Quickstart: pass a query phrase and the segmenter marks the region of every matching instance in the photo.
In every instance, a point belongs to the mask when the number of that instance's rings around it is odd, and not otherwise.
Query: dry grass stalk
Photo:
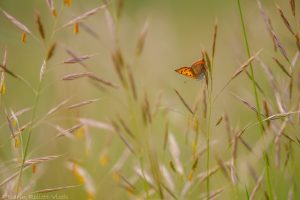
[[[23,169],[24,171],[34,164],[39,163],[41,163],[55,159],[59,157],[60,157],[60,155],[54,156],[49,156],[33,159],[32,159],[25,161],[25,163]],[[2,187],[2,186],[7,184],[19,176],[20,172],[21,171],[17,171],[17,172],[13,174],[4,180],[0,183],[0,187]]]
[[[65,27],[78,23],[83,21],[87,18],[95,14],[101,9],[103,9],[107,7],[104,5],[97,7],[86,12],[76,17],[69,21],[65,24],[62,26]]]
[[[145,124],[151,123],[152,121],[152,116],[149,102],[146,92],[144,96],[144,101],[142,107],[142,113],[143,119]]]
[[[280,140],[288,121],[288,117],[287,119],[286,117],[280,128],[276,134],[275,141],[274,139],[275,147],[275,166],[278,167],[279,167],[280,163],[280,149],[281,145]]]
[[[30,166],[34,164],[39,164],[50,161],[57,159],[63,156],[61,155],[50,155],[52,156],[47,156],[36,158],[26,160],[24,166]]]
[[[279,5],[276,4],[277,9],[285,25],[292,34],[293,35],[295,35],[295,33],[287,19],[284,14],[282,10],[279,6]]]
[[[46,60],[47,61],[51,59],[53,57],[55,49],[56,49],[56,43],[53,43],[48,50]]]
[[[80,63],[86,60],[91,58],[92,57],[96,55],[94,54],[92,55],[85,55],[76,57],[72,56],[72,58],[68,58],[63,61],[62,63],[67,64],[71,64]]]
[[[260,0],[257,0],[257,2],[259,9],[264,21],[267,28],[269,34],[272,40],[274,46],[274,50],[277,51],[277,47],[275,39],[272,32],[274,32],[273,29],[272,25],[271,20],[266,14],[266,13],[263,8],[261,3]]]
[[[91,73],[89,72],[82,72],[84,73],[79,73],[69,74],[63,77],[62,80],[67,81],[69,81],[84,77],[86,77]]]
[[[260,1],[261,0],[257,0],[258,6],[265,22],[267,29],[270,34],[272,38],[273,43],[277,46],[280,52],[286,60],[290,63],[285,49],[284,48],[282,44],[277,36],[274,31],[271,24],[271,21],[267,16],[264,10]]]
[[[161,199],[164,199],[164,194],[162,189],[163,187],[162,181],[163,182],[161,177],[162,177],[158,162],[157,156],[155,151],[153,147],[150,147],[150,150],[148,154],[149,159],[150,163],[150,167],[152,175],[153,176],[156,183],[155,184],[157,188],[157,191]]]
[[[144,169],[143,171],[140,167],[136,166],[134,168],[135,173],[140,177],[146,181],[150,186],[154,186],[155,184],[154,180],[153,182],[153,177],[148,174],[150,173],[147,173]]]
[[[230,176],[228,175],[226,163],[224,163],[224,161],[218,157],[217,158],[217,162],[219,166],[225,177],[229,180],[230,180]]]
[[[296,44],[298,49],[298,52],[300,52],[300,38],[299,33],[294,35],[296,40]]]
[[[204,70],[205,75],[204,75],[206,83],[207,88],[208,86],[209,79],[210,78],[211,81],[212,79],[212,65],[211,60],[207,52],[208,51],[203,50],[205,51],[202,51],[202,53],[205,58],[205,63],[207,63],[203,66],[205,66],[205,72]],[[209,77],[208,76],[208,71],[209,73]]]
[[[192,185],[192,182],[189,181],[185,183],[182,190],[180,194],[180,199],[184,199],[184,198],[190,189]]]
[[[289,81],[289,86],[288,90],[289,92],[289,99],[291,100],[292,99],[293,91],[293,77],[291,77]]]
[[[148,32],[149,26],[149,21],[147,20],[144,24],[144,25],[138,39],[136,50],[136,55],[139,56],[140,56],[144,48],[145,40]]]
[[[120,185],[123,187],[129,192],[132,194],[134,194],[136,192],[136,188],[135,187],[130,181],[131,180],[129,180],[124,176],[120,173],[118,173],[118,175],[125,184],[126,185]]]
[[[18,117],[27,112],[33,109],[31,108],[26,108],[22,109],[14,113],[14,115],[15,116],[11,115],[9,118],[10,120],[14,118],[14,116],[16,117]]]
[[[260,50],[252,56],[243,64],[235,71],[229,80],[223,87],[220,91],[214,98],[214,102],[217,98],[223,91],[231,82],[233,80],[241,73],[246,70],[246,69],[255,58],[261,53],[262,49]]]
[[[112,59],[114,64],[115,70],[116,71],[120,81],[121,81],[122,85],[126,88],[127,87],[127,83],[124,76],[124,66],[125,64],[122,53],[121,52],[120,48],[116,48],[116,49],[112,54]]]
[[[109,131],[113,131],[114,129],[112,125],[104,122],[92,119],[84,118],[80,118],[79,120],[81,124],[82,124],[92,127],[105,130]]]
[[[279,93],[275,93],[276,102],[279,110],[282,114],[283,113],[287,112],[287,110],[284,104],[283,103]]]
[[[215,56],[216,42],[217,38],[218,26],[218,21],[216,18],[215,22],[213,35],[213,39],[212,52],[212,59],[213,61]]]
[[[298,61],[300,57],[300,49],[299,52],[298,50],[292,60],[291,65],[293,68],[297,65],[296,64]]]
[[[126,161],[127,161],[130,154],[130,150],[129,149],[125,149],[121,156],[120,157],[116,162],[112,168],[111,171],[114,173],[120,171],[124,165]]]
[[[291,74],[286,70],[283,64],[281,64],[277,58],[273,57],[273,59],[280,68],[285,74],[291,78],[292,78]]]
[[[204,182],[207,178],[213,175],[218,171],[219,171],[220,167],[218,166],[215,167],[211,169],[207,172],[203,172],[197,175],[198,180],[199,178],[199,183],[200,183]]]
[[[232,141],[231,136],[232,138],[231,134],[232,136],[232,130],[229,119],[228,115],[225,111],[224,116],[224,120],[227,136],[228,144],[231,144],[231,139]]]
[[[83,29],[84,30],[90,35],[95,38],[98,39],[99,39],[99,35],[94,29],[83,22],[78,23],[80,24],[80,25]]]
[[[215,125],[215,126],[219,126],[217,125],[221,124],[222,120],[223,122],[223,116],[225,115],[221,115],[218,119]]]
[[[265,72],[269,81],[274,94],[275,94],[276,100],[278,106],[280,111],[283,112],[285,112],[283,106],[281,102],[280,92],[278,86],[278,84],[271,70],[261,59],[256,59],[259,61]]]
[[[104,5],[105,5],[104,8],[104,12],[105,18],[108,28],[109,31],[112,38],[111,37],[112,43],[114,48],[117,49],[117,36],[115,23],[111,13],[108,8],[107,6],[107,2],[105,0]]]
[[[285,169],[287,165],[289,160],[290,160],[290,158],[292,155],[291,156],[292,152],[292,148],[291,150],[292,147],[291,142],[287,143],[285,146],[286,154],[286,158],[284,163],[284,167]]]
[[[290,0],[290,5],[294,18],[296,15],[296,9],[295,0]]]
[[[170,160],[169,163],[170,168],[171,168],[174,173],[177,173],[176,169],[172,160]]]
[[[46,67],[46,60],[44,60],[41,66],[40,73],[40,81],[42,81],[45,73]]]
[[[31,33],[31,31],[23,24],[14,17],[9,14],[3,10],[1,9],[6,18],[10,20],[13,24],[23,32],[24,32],[30,35]]]
[[[72,185],[68,186],[64,186],[52,188],[43,189],[32,192],[31,194],[44,193],[55,192],[64,190],[74,188],[80,187],[82,185]]]
[[[248,161],[247,163],[247,167],[249,171],[250,174],[255,182],[257,182],[259,178],[258,177],[258,176],[253,167]]]
[[[169,151],[175,163],[174,167],[178,173],[182,175],[184,174],[184,170],[180,160],[180,149],[174,136],[174,135],[169,133],[168,141],[169,143]]]
[[[136,154],[136,153],[133,146],[131,144],[123,134],[120,129],[120,128],[116,122],[112,121],[112,125],[114,128],[114,132],[117,133],[120,138],[130,151],[134,154]]]
[[[42,24],[40,15],[37,11],[35,14],[35,21],[38,27],[38,29],[39,33],[43,40],[45,40],[45,34],[43,24]]]
[[[133,133],[121,117],[118,117],[118,120],[125,131],[131,138],[135,139],[135,135]]]
[[[193,163],[192,166],[191,170],[188,177],[189,181],[192,181],[193,177],[194,174],[196,170],[198,165],[199,157],[196,157],[196,158]]]
[[[79,182],[85,186],[85,191],[87,192],[88,198],[93,199],[95,199],[96,189],[94,182],[92,178],[85,168],[84,168],[81,166],[75,161],[70,160],[67,164],[68,169],[70,169],[75,177],[76,177]]]
[[[81,60],[77,58],[80,57],[76,55],[73,51],[69,49],[65,49],[65,50],[74,60],[78,60],[79,62],[78,63],[85,68],[87,68],[87,66],[82,62],[79,61]]]
[[[18,170],[17,172],[13,174],[7,178],[3,180],[0,184],[0,188],[1,187],[7,184],[11,181],[18,177],[20,173]],[[24,166],[23,170],[25,171],[25,169],[29,168],[27,167],[29,166]]]
[[[46,117],[47,117],[54,114],[56,112],[69,102],[70,99],[67,99],[63,101],[53,108],[51,109],[47,112]]]
[[[274,41],[282,55],[287,61],[289,63],[290,63],[287,53],[285,49],[280,41],[276,35],[274,31],[271,32],[274,39]]]
[[[264,170],[262,174],[257,181],[255,186],[252,191],[250,196],[250,200],[253,200],[257,192],[261,185],[261,183],[263,179],[264,175]]]
[[[240,73],[244,71],[249,64],[261,53],[262,49],[260,50],[252,56],[243,64],[237,69],[233,75],[232,74],[231,80],[237,77]]]
[[[253,111],[258,115],[259,114],[255,106],[254,106],[248,102],[237,95],[236,95],[233,93],[231,93],[233,96],[239,100],[245,105]],[[264,116],[264,114],[260,113],[261,116]]]
[[[183,104],[189,112],[193,115],[194,115],[194,114],[192,110],[188,105],[181,95],[180,94],[175,88],[174,90],[175,92]]]
[[[135,83],[132,71],[129,67],[128,69],[128,73],[129,79],[131,90],[133,94],[134,100],[137,100],[137,92]]]
[[[6,120],[7,118],[8,126],[9,128],[13,139],[16,137],[14,127],[12,120],[9,119],[11,118],[9,118],[7,113],[6,112],[5,110]]]
[[[295,114],[299,114],[300,112],[300,111],[292,111],[288,112],[280,113],[272,115],[269,117],[265,119],[262,120],[265,121],[272,120],[283,119],[290,116],[291,115]]]
[[[160,166],[160,170],[168,186],[172,192],[176,190],[175,189],[174,181],[171,175],[166,167],[167,166],[161,165]]]
[[[84,77],[88,77],[89,79],[94,80],[107,86],[114,88],[118,88],[118,86],[99,77],[95,75],[91,72],[84,72],[82,73],[70,74],[63,77],[62,80],[64,80],[68,81],[73,80]]]
[[[73,134],[78,130],[83,127],[83,125],[79,123],[80,124],[77,124],[68,129],[64,130],[66,129],[61,129],[60,131],[56,136],[56,137],[60,137],[64,136],[73,138]]]
[[[237,179],[236,176],[235,168],[236,164],[237,156],[238,142],[238,138],[239,138],[238,134],[235,134],[235,135],[232,140],[232,153],[231,168],[231,179],[233,184],[236,184]]]
[[[18,127],[18,131],[17,129],[15,133],[14,133],[16,137],[17,135],[18,137],[18,135],[23,133],[25,129],[32,125],[32,122],[29,122],[27,123],[19,128]],[[13,137],[12,137],[9,139],[13,139]],[[17,141],[16,141],[14,142],[19,142]]]
[[[10,75],[15,78],[20,79],[20,77],[11,71],[7,69],[7,67],[0,64],[0,68],[6,73]]]
[[[97,98],[99,99],[95,99],[87,100],[74,104],[70,106],[68,106],[68,109],[72,109],[81,107],[98,101],[101,99]]]
[[[208,200],[212,200],[217,198],[224,190],[224,186],[223,188],[218,189],[211,192],[209,196],[203,197],[202,199]]]

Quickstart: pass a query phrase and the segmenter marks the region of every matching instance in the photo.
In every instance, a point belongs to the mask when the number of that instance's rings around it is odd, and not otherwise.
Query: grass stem
[[[244,20],[243,14],[240,2],[240,0],[237,0],[240,18],[242,26],[243,33],[244,39],[245,44],[248,58],[250,58],[251,57],[249,44],[248,41],[247,33],[245,25]],[[258,112],[256,113],[261,113],[261,109],[260,107],[258,95],[256,85],[253,67],[251,62],[250,64],[250,72],[253,86],[253,90],[255,98],[257,110]],[[265,166],[266,167],[267,181],[269,197],[271,199],[273,199],[272,187],[271,184],[269,172],[269,165],[267,155],[265,150],[264,154]],[[257,114],[257,116],[260,126],[260,130],[262,136],[264,132],[264,128],[261,116],[260,114]]]

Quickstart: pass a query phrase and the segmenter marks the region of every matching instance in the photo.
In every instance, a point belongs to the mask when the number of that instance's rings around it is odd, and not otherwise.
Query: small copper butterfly
[[[175,70],[176,72],[180,74],[191,78],[196,79],[202,80],[204,77],[207,78],[207,69],[206,64],[204,59],[200,59],[191,65],[191,67],[182,67],[178,69]]]

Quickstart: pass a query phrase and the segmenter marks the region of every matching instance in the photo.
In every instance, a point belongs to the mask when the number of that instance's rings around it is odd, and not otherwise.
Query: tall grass
[[[253,88],[253,92],[255,97],[255,101],[257,109],[257,118],[259,122],[260,127],[260,131],[263,138],[264,131],[264,128],[260,113],[261,113],[261,111],[258,94],[257,89],[257,87],[255,83],[255,77],[253,67],[251,62],[250,65],[250,70]],[[247,33],[244,20],[243,13],[241,6],[240,0],[237,0],[238,7],[241,21],[244,38],[245,45],[248,58],[252,57],[251,56],[250,49],[248,41]],[[268,158],[266,152],[264,152],[265,167],[266,171],[268,188],[268,194],[270,199],[273,199],[273,193],[271,184],[270,175],[269,165]]]

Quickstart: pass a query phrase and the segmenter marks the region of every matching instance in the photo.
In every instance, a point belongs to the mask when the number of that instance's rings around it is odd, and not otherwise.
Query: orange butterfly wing
[[[197,78],[192,68],[190,67],[182,67],[180,68],[175,70],[176,72],[182,75],[192,78],[196,79]]]
[[[204,59],[200,59],[202,60],[199,60],[192,64],[191,68],[193,71],[196,77],[197,78],[201,80],[206,74],[206,67]]]

